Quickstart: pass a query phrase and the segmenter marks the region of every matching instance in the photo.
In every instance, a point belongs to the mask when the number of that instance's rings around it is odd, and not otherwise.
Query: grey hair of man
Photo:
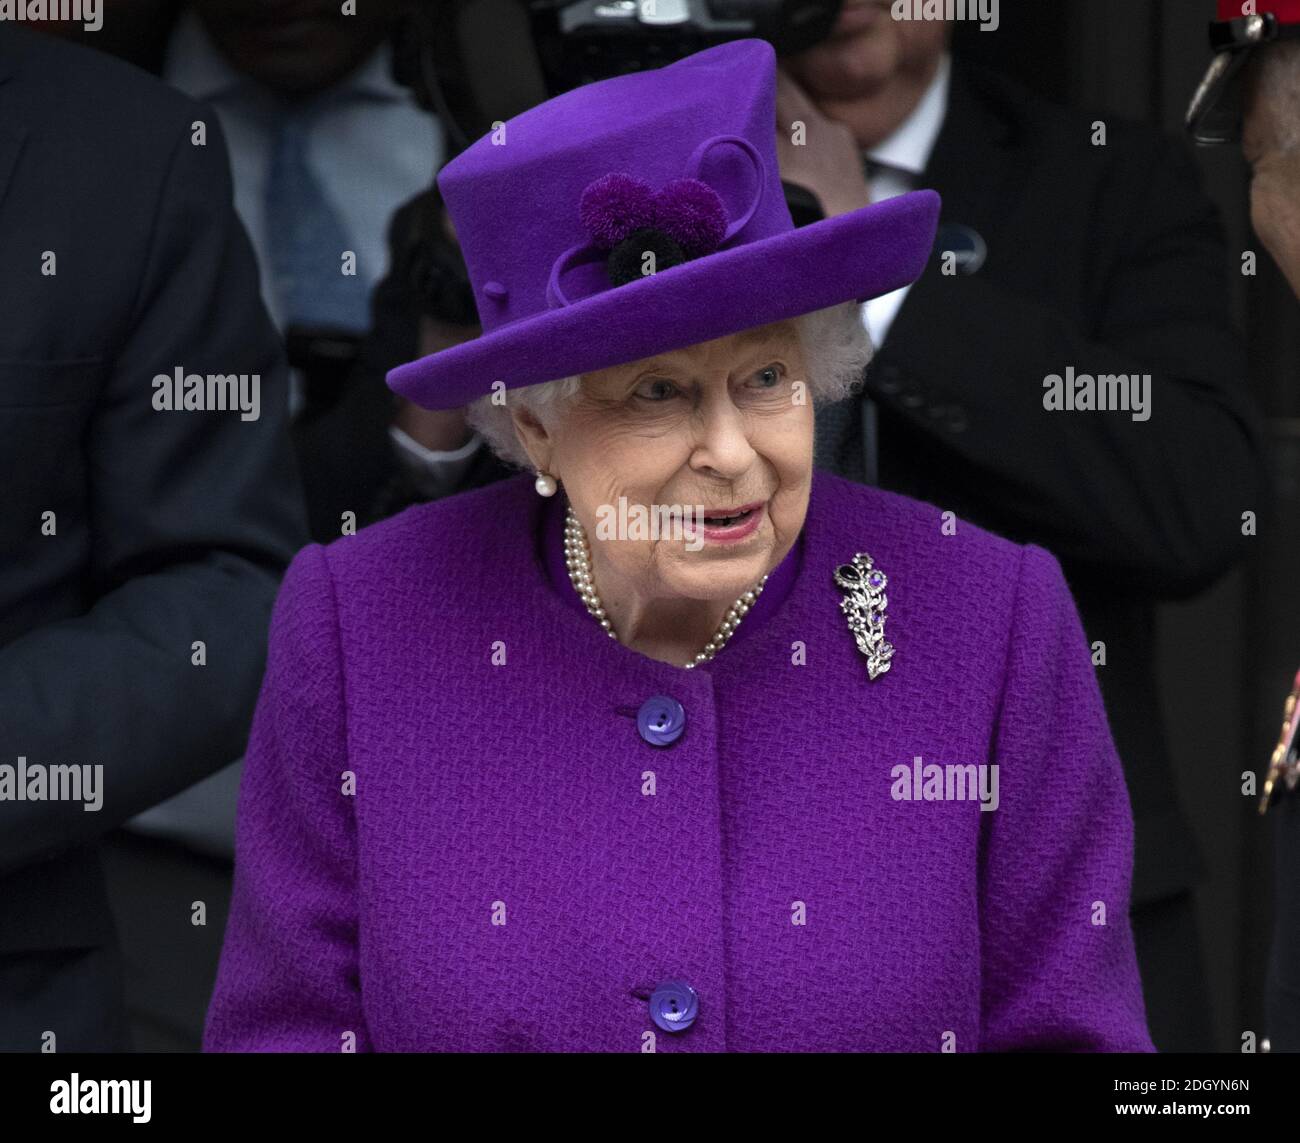
[[[808,395],[815,406],[836,403],[859,389],[874,350],[862,319],[860,304],[852,301],[792,318],[800,342],[807,373]],[[578,375],[483,396],[467,406],[467,420],[500,458],[524,469],[532,467],[514,429],[510,406],[522,404],[536,414],[552,411],[577,395],[581,387]]]

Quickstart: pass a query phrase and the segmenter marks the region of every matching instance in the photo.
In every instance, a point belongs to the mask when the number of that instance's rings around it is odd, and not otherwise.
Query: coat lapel
[[[994,225],[1001,191],[1014,166],[1008,144],[1010,129],[979,91],[968,68],[954,60],[946,116],[925,172],[917,180],[916,186],[937,189],[943,200],[940,228],[940,242],[946,228],[963,227],[979,235],[991,250],[995,246]],[[937,328],[951,302],[950,292],[940,289],[932,266],[910,289],[899,313],[907,315],[909,325],[919,319],[923,327]]]
[[[918,184],[938,190],[943,198],[942,222],[977,226],[989,219],[997,192],[1009,170],[1007,143],[1010,132],[1004,119],[999,116],[980,93],[969,69],[956,61],[953,66],[947,112],[928,165]]]

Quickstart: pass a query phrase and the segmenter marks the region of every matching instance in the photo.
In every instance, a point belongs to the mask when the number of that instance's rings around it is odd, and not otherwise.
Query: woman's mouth
[[[705,513],[702,517],[702,532],[705,539],[711,542],[734,542],[744,539],[756,531],[761,521],[765,502],[757,502],[749,504],[726,508]]]
[[[720,516],[715,515],[711,516],[705,516],[704,520],[706,524],[716,527],[728,527],[751,514],[752,510],[746,509],[730,515]]]

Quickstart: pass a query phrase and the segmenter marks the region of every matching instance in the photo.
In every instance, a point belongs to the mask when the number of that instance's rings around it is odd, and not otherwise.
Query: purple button
[[[684,1031],[693,1024],[698,1014],[698,995],[690,985],[683,981],[667,979],[656,987],[649,1000],[650,1015],[655,1024],[662,1030],[674,1033]]]
[[[644,741],[651,745],[661,747],[669,746],[676,742],[684,732],[686,720],[685,711],[681,704],[672,697],[660,695],[649,698],[640,707],[637,714],[637,729]]]

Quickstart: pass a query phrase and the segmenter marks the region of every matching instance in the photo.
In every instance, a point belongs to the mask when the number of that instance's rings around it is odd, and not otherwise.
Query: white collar
[[[935,75],[917,105],[899,127],[878,145],[866,152],[867,158],[882,165],[918,175],[924,172],[943,124],[947,107],[950,83],[951,57],[946,51],[941,57]]]

